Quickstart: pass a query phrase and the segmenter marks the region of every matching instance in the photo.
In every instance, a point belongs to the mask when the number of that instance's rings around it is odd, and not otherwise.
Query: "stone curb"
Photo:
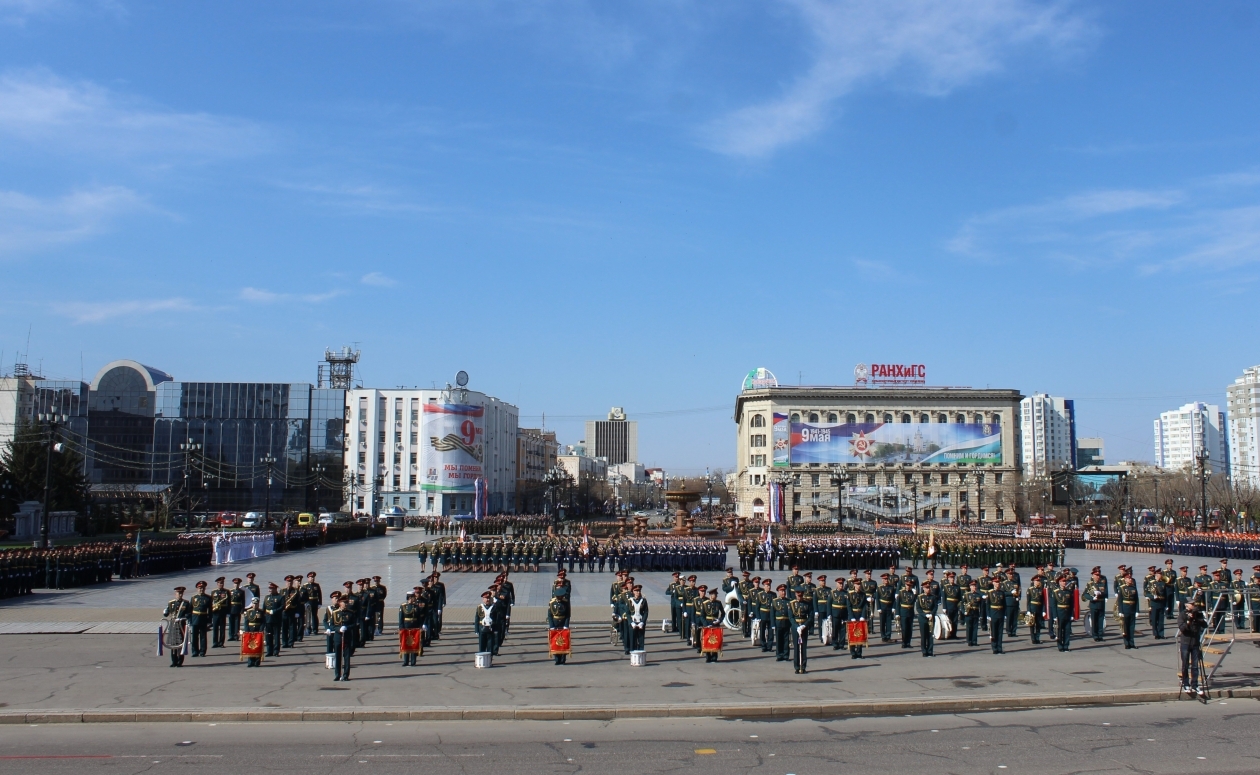
[[[158,723],[189,722],[208,723],[526,720],[541,721],[568,720],[609,720],[632,718],[815,719],[895,715],[915,715],[1073,706],[1102,706],[1175,701],[1179,693],[1172,690],[1139,690],[1084,694],[1042,694],[977,697],[948,697],[846,701],[833,703],[787,704],[758,703],[736,704],[675,704],[611,706],[552,706],[520,707],[502,706],[414,708],[300,708],[56,710],[0,710],[0,725],[76,723]],[[1260,686],[1214,691],[1213,698],[1260,698]]]

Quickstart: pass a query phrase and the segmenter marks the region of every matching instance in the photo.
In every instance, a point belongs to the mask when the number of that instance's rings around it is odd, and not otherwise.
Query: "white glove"
[[[341,633],[345,633],[347,631],[347,627],[343,625],[341,625],[339,630]]]

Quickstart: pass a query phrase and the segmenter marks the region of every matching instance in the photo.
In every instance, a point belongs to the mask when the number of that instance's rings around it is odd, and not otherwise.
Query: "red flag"
[[[846,631],[848,645],[851,647],[867,645],[868,631],[868,623],[864,621],[850,621],[846,623]]]
[[[548,631],[549,649],[549,654],[553,656],[558,655],[567,655],[571,654],[571,634],[568,628],[562,629],[553,629]]]
[[[399,630],[399,655],[422,654],[422,630],[417,628]]]
[[[255,658],[261,660],[264,656],[264,632],[245,632],[241,634],[241,644],[240,659]]]
[[[711,653],[720,653],[722,649],[723,639],[723,631],[721,627],[705,627],[701,629],[701,652],[706,654]]]

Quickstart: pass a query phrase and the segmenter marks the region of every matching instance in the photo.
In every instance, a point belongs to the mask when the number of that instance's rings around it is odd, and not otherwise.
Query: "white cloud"
[[[117,93],[90,82],[65,80],[44,69],[32,70],[10,70],[0,75],[0,136],[53,152],[83,152],[125,156],[162,157],[234,157],[257,152],[267,143],[265,131],[250,122],[208,114],[170,111]]]
[[[83,12],[106,12],[115,16],[125,16],[125,9],[115,0],[0,0],[0,23],[22,25],[35,18],[62,17],[74,15]]]
[[[112,186],[77,190],[57,198],[40,198],[13,191],[0,191],[0,254],[23,252],[81,241],[101,232],[114,220],[128,214],[151,209],[139,195],[125,187]]]
[[[959,255],[995,262],[1014,261],[1055,262],[1086,269],[1128,264],[1145,273],[1195,268],[1219,271],[1260,262],[1260,200],[1255,189],[1260,183],[1260,178],[1249,171],[1191,181],[1177,188],[1104,190],[1085,192],[1042,203],[1004,208],[967,219],[947,244],[948,249]]]
[[[326,292],[313,294],[299,294],[279,293],[252,287],[244,287],[237,296],[242,300],[257,303],[273,303],[297,301],[309,303],[318,303],[330,300],[344,294],[343,290],[334,290]]]
[[[929,96],[941,96],[982,77],[1002,70],[1013,57],[1032,49],[1068,52],[1094,36],[1094,26],[1065,1],[1009,0],[882,0],[785,0],[797,10],[812,39],[813,65],[776,99],[742,108],[710,124],[704,133],[709,146],[722,153],[753,157],[766,155],[785,145],[802,139],[823,128],[835,103],[867,83],[888,80]]]
[[[120,317],[131,317],[166,312],[189,312],[198,309],[189,300],[181,297],[141,301],[131,300],[104,302],[65,302],[53,304],[53,309],[58,313],[72,317],[76,323],[97,323]]]
[[[362,284],[383,287],[390,287],[396,285],[396,281],[380,272],[371,272],[359,278]]]

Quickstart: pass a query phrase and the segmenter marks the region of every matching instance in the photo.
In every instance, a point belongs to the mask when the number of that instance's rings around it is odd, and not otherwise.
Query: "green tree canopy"
[[[8,481],[11,486],[6,497],[11,501],[4,505],[10,515],[16,503],[29,500],[43,501],[48,454],[49,436],[47,427],[24,421],[17,426],[14,437],[0,455],[0,481]],[[83,458],[63,444],[61,451],[52,453],[51,484],[51,511],[82,511],[86,505],[88,488],[83,473]]]

